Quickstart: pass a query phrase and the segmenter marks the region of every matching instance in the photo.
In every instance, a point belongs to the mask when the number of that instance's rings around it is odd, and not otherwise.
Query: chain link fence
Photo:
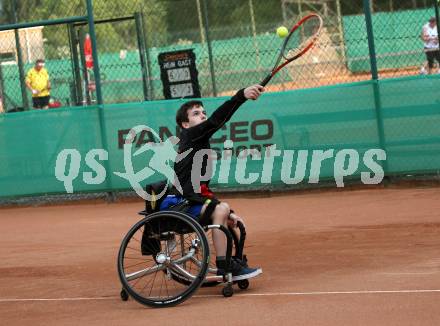
[[[19,111],[33,107],[32,92],[26,85],[28,74],[34,67],[38,59],[45,60],[45,68],[49,74],[51,85],[50,95],[51,99],[51,106],[71,106],[76,104],[72,96],[72,89],[75,83],[72,70],[72,55],[70,48],[68,29],[65,23],[57,24],[57,20],[77,16],[83,16],[87,13],[84,0],[58,1],[35,1],[25,0],[19,1],[5,0],[0,3],[0,36],[1,40],[0,51],[0,94],[1,98],[0,111],[9,112]],[[19,28],[14,28],[12,24],[28,24],[34,22],[42,22],[41,25]]]
[[[425,48],[426,44],[422,37],[423,30],[430,19],[435,17],[435,9],[431,1],[413,1],[412,5],[419,3],[419,6],[410,6],[410,1],[401,2],[390,2],[388,7],[383,7],[375,6],[372,15],[372,27],[374,35],[375,53],[379,78],[401,77],[411,75],[425,74],[427,70],[426,54],[430,50]],[[367,72],[370,70],[370,57],[368,48],[353,48],[354,42],[346,42],[347,46],[347,52],[351,60],[348,67],[352,73]],[[367,32],[362,28],[365,23],[360,17],[354,16],[343,17],[346,23],[345,35],[353,40],[364,38]],[[434,48],[438,48],[438,37],[436,37]],[[359,28],[352,28],[357,25]],[[396,8],[397,4],[401,6]]]
[[[426,48],[428,43],[421,38],[422,29],[435,14],[434,0],[371,0],[372,28],[376,53],[375,60],[371,61],[364,9],[361,1],[327,0],[222,0],[158,0],[114,1],[94,0],[93,4],[103,103],[118,103],[165,99],[158,58],[160,54],[182,50],[191,50],[195,53],[201,97],[229,95],[241,87],[260,82],[271,69],[282,43],[275,33],[277,27],[283,25],[289,27],[309,11],[318,12],[324,19],[324,28],[318,44],[310,53],[296,61],[277,75],[268,87],[268,91],[280,91],[368,80],[372,78],[372,64],[377,66],[378,78],[391,78],[438,72],[438,62],[431,63],[437,52]],[[23,1],[3,0],[0,9],[0,23],[3,27],[13,23],[44,22],[40,26],[1,30],[0,63],[1,111],[14,111],[32,107],[32,94],[23,82],[37,59],[44,59],[50,78],[52,107],[97,104],[94,71],[87,61],[90,57],[89,28],[85,19],[54,25],[55,20],[71,17],[83,17],[87,12],[85,0],[53,0]]]

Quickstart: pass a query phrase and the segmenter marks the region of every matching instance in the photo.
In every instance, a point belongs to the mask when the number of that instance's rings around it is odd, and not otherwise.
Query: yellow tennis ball
[[[276,32],[279,37],[283,38],[287,36],[289,32],[287,28],[285,26],[281,26],[277,28]]]

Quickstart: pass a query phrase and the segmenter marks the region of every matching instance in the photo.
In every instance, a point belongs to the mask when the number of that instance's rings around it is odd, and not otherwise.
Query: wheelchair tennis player
[[[160,210],[166,210],[180,205],[185,206],[184,211],[203,225],[214,224],[235,228],[239,221],[244,224],[242,218],[233,211],[226,202],[220,202],[209,188],[209,182],[205,177],[209,168],[208,164],[212,164],[209,155],[204,155],[202,161],[196,155],[199,151],[210,152],[210,137],[228,121],[241,105],[249,99],[256,100],[265,89],[259,85],[253,85],[239,91],[230,99],[225,102],[208,118],[201,101],[193,100],[185,103],[181,106],[176,115],[176,123],[181,129],[178,153],[190,152],[183,159],[175,163],[174,170],[181,189],[177,189],[174,185],[160,205]],[[213,242],[216,253],[217,274],[221,275],[225,272],[226,260],[226,250],[227,240],[225,235],[219,228],[212,231]],[[252,278],[262,273],[262,269],[249,267],[245,261],[234,259],[231,263],[232,280],[237,281]],[[192,176],[193,171],[200,171],[200,175],[204,175],[203,182],[201,176]],[[198,163],[200,168],[194,168]]]

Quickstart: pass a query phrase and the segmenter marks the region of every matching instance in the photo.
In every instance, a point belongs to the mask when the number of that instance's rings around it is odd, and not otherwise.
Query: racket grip
[[[271,79],[272,78],[272,74],[268,74],[270,75],[267,75],[265,79],[261,82],[259,84],[264,87],[265,86],[266,86]]]

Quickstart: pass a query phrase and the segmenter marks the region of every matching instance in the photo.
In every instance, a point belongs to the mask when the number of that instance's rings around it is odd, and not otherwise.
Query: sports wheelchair
[[[130,296],[141,304],[154,307],[165,307],[177,305],[191,297],[200,286],[208,287],[225,284],[222,290],[223,296],[228,297],[232,296],[234,292],[232,285],[236,283],[240,289],[247,289],[249,285],[248,279],[233,281],[231,269],[232,260],[241,264],[247,264],[247,259],[243,252],[246,233],[244,226],[238,222],[238,232],[220,225],[203,225],[187,214],[181,211],[181,207],[172,207],[167,210],[159,211],[161,200],[166,197],[166,193],[158,200],[154,199],[155,195],[160,193],[167,187],[166,183],[161,182],[147,186],[147,190],[154,200],[146,201],[146,209],[138,213],[145,217],[134,224],[125,236],[121,244],[118,255],[118,272],[122,287],[120,294],[122,300],[126,301]],[[226,266],[223,275],[218,275],[214,259],[210,255],[212,244],[212,238],[211,234],[213,229],[219,229],[224,232],[227,238]]]

